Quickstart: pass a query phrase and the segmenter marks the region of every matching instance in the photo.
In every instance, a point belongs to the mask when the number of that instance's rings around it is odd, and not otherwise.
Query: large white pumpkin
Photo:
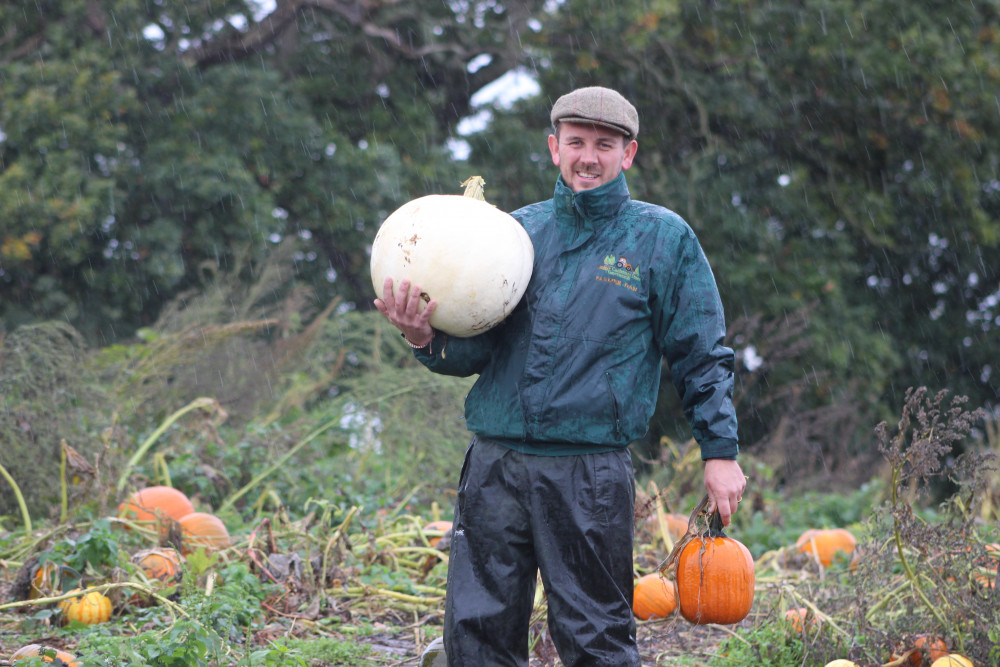
[[[510,314],[521,298],[531,277],[534,254],[532,244],[525,230],[514,218],[482,200],[463,195],[429,195],[408,202],[391,214],[382,224],[373,243],[371,257],[371,275],[376,294],[381,298],[385,277],[392,277],[395,289],[404,278],[421,287],[421,311],[432,298],[438,302],[429,322],[434,328],[457,337],[473,336],[492,328]]]

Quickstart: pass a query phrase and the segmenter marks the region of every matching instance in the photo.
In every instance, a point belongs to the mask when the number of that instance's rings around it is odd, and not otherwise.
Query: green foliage
[[[60,441],[64,439],[90,462],[100,450],[101,411],[106,402],[107,395],[85,363],[87,346],[78,332],[64,323],[51,322],[19,327],[0,340],[0,463],[14,479],[24,495],[30,514],[37,517],[51,513],[59,506],[60,488]],[[17,514],[18,509],[13,492],[5,481],[0,480],[0,514]],[[74,501],[88,495],[92,478],[82,478],[73,486],[70,474],[70,494]],[[114,456],[107,456],[104,461],[107,466],[114,467]]]
[[[721,667],[732,665],[746,665],[757,664],[772,667],[799,667],[804,664],[824,664],[813,657],[810,661],[807,649],[802,639],[795,634],[790,634],[786,628],[779,625],[767,624],[759,627],[737,629],[734,636],[723,640],[717,649],[720,656],[709,661],[709,665]]]
[[[117,565],[119,556],[119,543],[120,535],[114,532],[109,519],[100,519],[92,523],[89,531],[77,537],[67,537],[53,547],[54,562],[60,562],[78,573],[100,570]]]
[[[769,491],[760,493],[759,499],[746,504],[733,516],[733,529],[755,558],[759,558],[765,552],[781,548],[794,543],[805,530],[811,528],[846,528],[854,532],[868,519],[872,506],[881,501],[885,494],[884,486],[876,479],[857,488],[836,493],[826,492],[808,492],[791,495]],[[757,503],[763,505],[762,509],[754,509]]]
[[[358,645],[351,641],[344,641],[326,638],[311,639],[279,638],[267,648],[251,653],[249,664],[255,666],[301,665],[304,667],[325,665],[342,666],[346,667],[358,664],[371,653],[370,647]]]

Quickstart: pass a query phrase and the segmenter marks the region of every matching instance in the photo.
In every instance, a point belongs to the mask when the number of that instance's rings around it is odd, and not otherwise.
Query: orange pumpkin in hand
[[[696,624],[730,624],[738,622],[747,616],[751,608],[754,596],[755,574],[753,559],[748,549],[740,542],[725,535],[721,528],[721,521],[717,512],[713,514],[709,531],[691,540],[680,552],[677,569],[677,588],[680,612],[685,619]]]

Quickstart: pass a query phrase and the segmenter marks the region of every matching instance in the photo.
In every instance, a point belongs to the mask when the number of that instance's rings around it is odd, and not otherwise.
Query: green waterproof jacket
[[[474,433],[527,453],[553,455],[607,451],[625,447],[645,434],[657,401],[661,362],[665,358],[695,437],[701,447],[702,458],[735,458],[738,452],[737,423],[732,402],[734,353],[723,345],[725,329],[724,315],[713,273],[693,231],[680,216],[662,207],[632,200],[623,174],[596,189],[573,193],[559,177],[553,199],[521,208],[511,214],[526,228],[535,248],[533,271],[529,286],[514,312],[494,329],[467,339],[436,334],[430,349],[416,350],[416,357],[433,372],[459,376],[480,375],[464,402],[467,427]]]

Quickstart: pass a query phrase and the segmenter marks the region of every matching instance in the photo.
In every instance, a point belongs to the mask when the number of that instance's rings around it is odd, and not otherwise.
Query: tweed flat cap
[[[595,86],[576,89],[558,98],[552,108],[550,118],[554,127],[561,121],[592,123],[610,128],[623,134],[630,139],[635,139],[639,128],[638,115],[635,107],[618,92],[604,87]]]

